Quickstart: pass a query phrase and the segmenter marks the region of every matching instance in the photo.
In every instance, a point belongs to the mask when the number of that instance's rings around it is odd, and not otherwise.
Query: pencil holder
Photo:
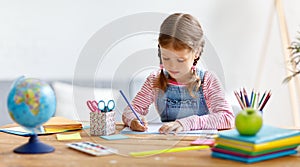
[[[111,112],[90,112],[90,134],[93,136],[98,136],[114,134],[115,132],[115,112],[113,111],[109,111]]]

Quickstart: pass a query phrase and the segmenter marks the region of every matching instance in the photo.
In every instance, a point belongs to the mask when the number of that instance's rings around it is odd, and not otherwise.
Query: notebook
[[[215,145],[214,148],[223,149],[221,150],[226,150],[234,152],[243,154],[251,156],[262,155],[260,154],[265,154],[278,151],[288,149],[292,149],[297,148],[298,144],[293,144],[295,145],[291,145],[280,147],[274,148],[261,151],[247,151],[235,148],[225,146],[221,145]]]
[[[52,117],[44,124],[43,124],[42,128],[36,130],[36,133],[39,135],[49,134],[56,133],[64,132],[69,131],[82,129],[82,123],[62,117]],[[5,128],[0,129],[0,132],[22,136],[31,136],[33,133],[29,130],[25,128],[19,126],[15,126],[17,127]]]
[[[148,130],[144,132],[140,132],[131,130],[129,127],[125,127],[122,131],[119,132],[122,134],[160,134],[159,132],[159,128],[164,124],[162,123],[153,123],[148,125]],[[212,130],[200,130],[184,131],[177,133],[179,135],[202,135],[200,134],[207,135],[214,135],[218,134],[218,130],[214,129]]]
[[[275,153],[262,156],[250,158],[241,157],[228,154],[221,153],[217,152],[212,152],[212,157],[220,158],[243,162],[246,163],[252,163],[276,158],[289,155],[295,154],[298,152],[295,150],[286,150],[288,151],[284,151]]]
[[[62,117],[54,117],[50,118],[47,122],[43,124],[44,129],[74,129],[81,129],[82,127],[82,123],[74,120],[69,119]]]
[[[209,138],[199,138],[195,140],[190,143],[190,145],[194,145],[192,146],[199,145],[207,145],[212,147],[212,145],[213,147],[215,143],[215,139]]]
[[[272,141],[289,137],[298,136],[300,136],[300,131],[298,130],[286,129],[272,126],[268,125],[263,125],[263,126],[259,132],[254,136],[245,136],[239,135],[238,131],[235,129],[224,131],[219,132],[219,138],[221,138],[233,140],[246,142],[258,144]]]
[[[286,148],[288,149],[279,150],[270,152],[262,153],[264,154],[250,155],[238,152],[228,150],[214,147],[215,148],[210,149],[214,152],[217,152],[225,154],[229,154],[235,156],[237,156],[245,158],[252,158],[264,156],[271,154],[282,152],[290,150],[294,150],[298,147]]]
[[[129,137],[124,135],[118,134],[116,134],[114,135],[100,136],[102,138],[106,140],[117,140],[128,139]]]

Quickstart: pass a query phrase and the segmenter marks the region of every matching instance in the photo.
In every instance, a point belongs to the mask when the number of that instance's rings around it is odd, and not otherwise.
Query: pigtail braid
[[[198,92],[199,89],[201,85],[201,80],[199,76],[195,67],[196,66],[198,61],[200,57],[199,57],[195,59],[194,58],[193,66],[191,70],[192,70],[192,76],[191,81],[188,85],[187,87],[189,92],[191,96],[195,98],[196,97],[195,93]]]
[[[155,83],[154,86],[156,88],[158,88],[164,92],[166,91],[167,87],[167,85],[168,81],[165,75],[164,74],[163,66],[162,61],[161,54],[160,45],[158,45],[158,55],[160,63],[160,70],[161,68],[160,74],[157,79],[156,85]]]

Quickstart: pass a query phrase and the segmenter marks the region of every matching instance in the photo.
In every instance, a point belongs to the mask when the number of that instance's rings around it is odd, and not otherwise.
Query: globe
[[[32,139],[35,143],[38,142],[37,137],[35,133],[38,128],[39,130],[43,123],[47,122],[54,114],[56,109],[56,99],[55,94],[53,90],[50,85],[46,82],[38,79],[32,78],[26,78],[23,76],[14,81],[11,87],[11,89],[8,95],[7,101],[8,111],[11,118],[17,123],[27,129],[31,130],[34,138]],[[29,149],[35,149],[40,146],[34,145]],[[23,147],[22,149],[17,151],[24,153]],[[26,146],[25,151],[26,153],[28,145]]]

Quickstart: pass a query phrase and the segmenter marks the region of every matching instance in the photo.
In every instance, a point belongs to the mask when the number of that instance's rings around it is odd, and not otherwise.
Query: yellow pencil
[[[197,146],[181,147],[167,149],[157,150],[146,151],[140,152],[131,152],[130,155],[135,157],[144,156],[153,155],[163,153],[177,152],[186,151],[196,150],[209,149],[210,147],[206,145],[202,145],[204,146]]]

